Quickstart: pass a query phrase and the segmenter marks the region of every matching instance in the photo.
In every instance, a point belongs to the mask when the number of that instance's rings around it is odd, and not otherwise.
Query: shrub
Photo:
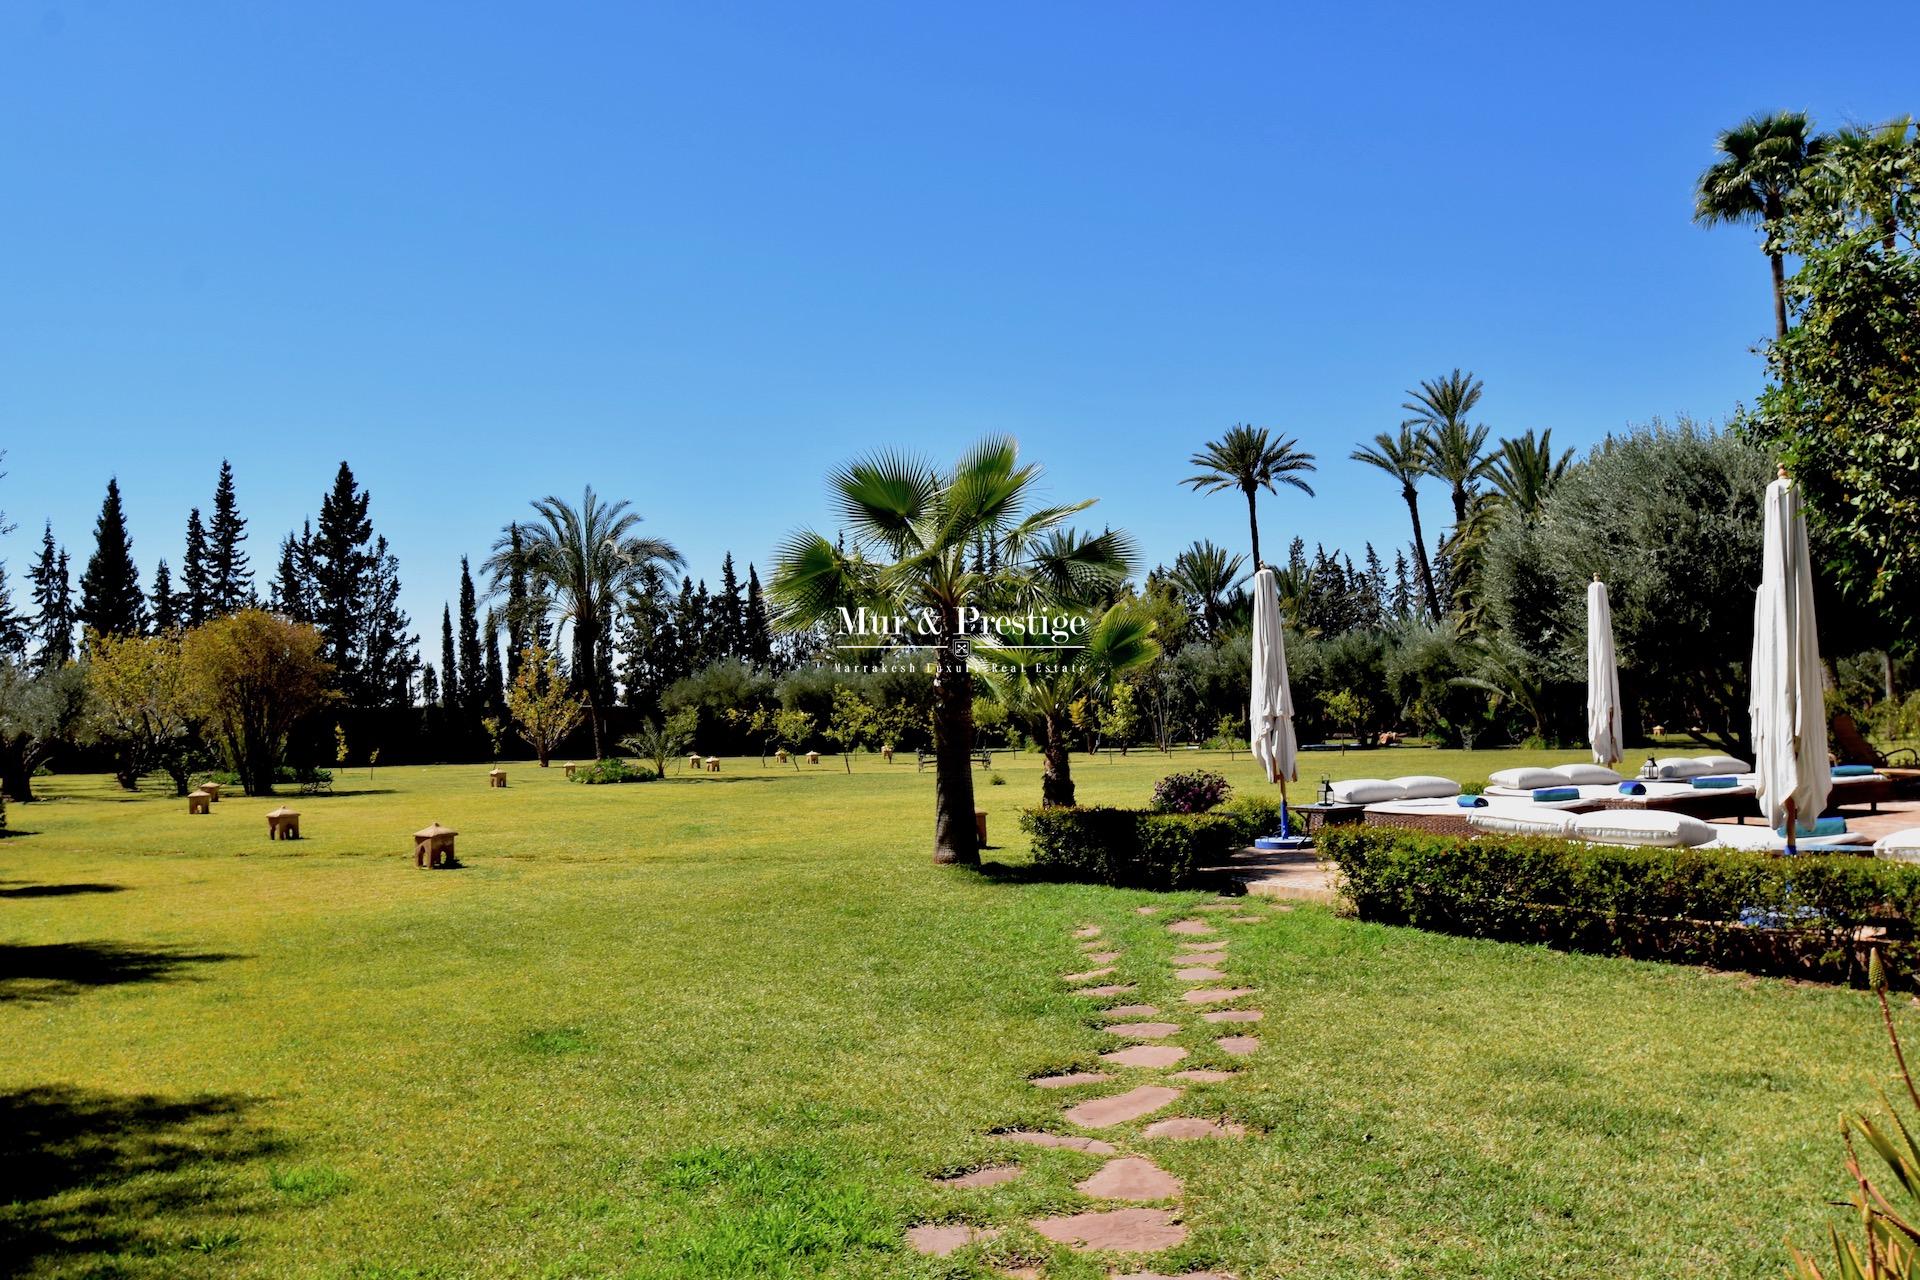
[[[1153,808],[1158,812],[1176,814],[1194,814],[1207,812],[1220,804],[1229,796],[1231,789],[1226,779],[1219,773],[1203,770],[1167,775],[1156,784],[1153,794]]]
[[[1242,842],[1240,823],[1229,815],[1152,813],[1126,809],[1058,807],[1023,811],[1020,825],[1032,838],[1035,866],[1061,878],[1124,887],[1167,889],[1186,884],[1197,867],[1220,860]]]
[[[1002,786],[1006,785],[1006,778],[1000,773],[996,771],[989,776],[989,785],[996,786]]]
[[[1386,827],[1341,826],[1319,836],[1320,852],[1340,864],[1343,890],[1362,919],[1472,936],[1536,942],[1576,950],[1851,982],[1865,971],[1857,934],[1865,927],[1881,930],[1879,945],[1896,955],[1915,955],[1913,922],[1920,911],[1920,868],[1849,855],[1784,857],[1719,850],[1619,848],[1537,838],[1440,836]]]
[[[660,775],[650,767],[632,765],[620,758],[604,758],[591,764],[577,767],[572,780],[585,785],[596,785],[656,781]]]

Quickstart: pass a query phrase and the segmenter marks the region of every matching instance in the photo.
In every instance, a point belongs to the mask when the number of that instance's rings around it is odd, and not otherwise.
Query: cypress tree
[[[179,600],[172,587],[171,573],[167,562],[163,557],[157,565],[149,598],[149,607],[152,629],[157,635],[177,631],[180,625]]]
[[[246,540],[246,521],[239,515],[232,470],[229,462],[223,459],[214,497],[212,520],[207,531],[207,591],[211,616],[226,616],[250,605],[254,600],[249,559],[241,544]]]
[[[422,706],[433,707],[438,704],[440,695],[439,683],[435,667],[430,663],[425,663],[421,669]]]
[[[41,551],[29,571],[35,615],[32,631],[38,642],[36,663],[43,670],[61,666],[72,659],[74,615],[67,552],[56,546],[49,521],[44,527]]]
[[[490,714],[499,715],[505,711],[505,689],[499,647],[499,630],[496,616],[489,610],[485,625],[484,654],[486,706]]]
[[[369,513],[370,495],[360,491],[348,463],[341,461],[331,489],[323,497],[312,548],[315,624],[325,640],[324,654],[335,667],[342,688],[356,705],[366,701],[362,685],[361,616],[372,567],[369,545],[373,533]]]
[[[744,656],[746,649],[745,601],[730,551],[724,554],[720,590],[713,601],[718,655],[731,658]]]
[[[450,610],[443,604],[443,615],[441,667],[441,705],[450,712],[459,709],[460,680],[454,640],[454,634]]]
[[[1412,616],[1413,600],[1409,575],[1409,568],[1404,550],[1396,549],[1396,555],[1390,599],[1391,612],[1396,619],[1404,620]]]
[[[529,584],[524,562],[524,544],[519,524],[509,525],[509,566],[505,623],[507,634],[506,675],[508,683],[517,682],[523,653],[528,644]]]
[[[746,657],[755,667],[763,670],[770,669],[772,660],[772,639],[770,622],[761,585],[754,565],[750,562],[747,596],[745,626]]]
[[[673,621],[677,641],[675,663],[681,674],[689,673],[698,667],[702,638],[702,619],[697,610],[692,578],[683,575],[673,611]]]
[[[476,714],[487,705],[485,676],[480,640],[476,593],[467,557],[462,556],[459,595],[458,648],[461,704]]]
[[[195,627],[213,617],[209,596],[208,547],[200,510],[196,507],[190,510],[187,525],[183,563],[181,594],[182,598],[181,617],[184,627]]]
[[[412,672],[418,665],[417,638],[409,633],[410,617],[398,606],[401,589],[396,557],[391,552],[384,536],[376,536],[370,558],[372,568],[367,583],[364,635],[364,650],[359,671],[361,704],[370,707],[402,707],[408,705]]]
[[[80,581],[81,602],[77,615],[80,622],[102,637],[125,637],[141,635],[145,625],[145,601],[134,560],[117,479],[110,479],[95,530],[96,546]]]

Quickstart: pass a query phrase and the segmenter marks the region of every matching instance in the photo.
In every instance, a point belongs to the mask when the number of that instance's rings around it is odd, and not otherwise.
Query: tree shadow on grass
[[[137,947],[107,941],[39,944],[0,944],[0,1002],[47,1000],[75,995],[86,989],[124,984],[180,980],[185,967],[239,958],[231,954],[192,951],[171,947]]]
[[[267,1191],[222,1174],[226,1168],[280,1153],[284,1145],[248,1116],[252,1101],[232,1094],[176,1098],[108,1093],[55,1084],[0,1092],[0,1257],[9,1276],[51,1272],[105,1276],[122,1274],[112,1257],[134,1255],[149,1265],[156,1255],[218,1252],[241,1243],[234,1216],[266,1207]]]
[[[0,899],[57,897],[74,895],[111,893],[123,891],[126,886],[104,883],[82,882],[58,884],[45,884],[28,882],[0,881]]]

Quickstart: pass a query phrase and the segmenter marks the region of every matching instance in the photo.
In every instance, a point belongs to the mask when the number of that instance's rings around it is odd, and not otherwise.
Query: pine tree
[[[1391,614],[1397,620],[1404,621],[1412,616],[1413,600],[1408,564],[1404,550],[1397,549],[1390,599]]]
[[[505,687],[499,648],[499,630],[497,617],[490,610],[485,621],[484,636],[485,704],[490,714],[502,715],[505,708]]]
[[[207,530],[207,588],[210,616],[226,616],[249,606],[254,600],[249,559],[241,544],[246,540],[246,521],[239,515],[231,465],[223,459],[215,491],[212,520]]]
[[[352,705],[367,705],[370,701],[364,679],[363,618],[372,567],[370,547],[372,528],[369,513],[370,495],[360,490],[347,462],[341,461],[331,489],[323,496],[311,548],[314,623],[324,639],[323,655],[333,665],[341,688]]]
[[[460,702],[460,680],[455,645],[451,611],[443,605],[441,680],[441,705],[450,712],[458,709]]]
[[[190,510],[187,525],[182,575],[182,597],[181,616],[183,625],[188,628],[196,627],[213,617],[209,595],[208,548],[200,511],[197,507]]]
[[[311,529],[307,525],[299,537],[289,533],[282,541],[276,572],[270,584],[269,603],[275,611],[296,621],[311,623],[315,621],[314,604],[314,586],[312,578]]]
[[[149,598],[149,608],[152,630],[157,634],[168,634],[180,629],[179,597],[173,589],[170,569],[167,561],[163,558],[158,561]]]
[[[49,522],[45,525],[41,550],[29,572],[35,615],[32,630],[38,644],[35,664],[43,670],[59,667],[72,660],[74,616],[67,552],[56,546]]]
[[[695,670],[705,667],[722,655],[719,651],[720,637],[714,600],[702,578],[697,582],[693,600],[693,613],[697,642],[692,661]]]
[[[79,622],[101,637],[136,637],[144,632],[145,600],[134,559],[117,479],[110,479],[95,530],[96,546],[80,582],[81,603],[76,615]]]
[[[650,719],[657,717],[660,696],[673,681],[687,673],[679,667],[677,630],[674,624],[674,601],[667,589],[665,577],[658,566],[649,566],[642,584],[625,605],[619,633],[621,652],[621,677],[625,704]]]
[[[701,646],[702,619],[697,611],[692,578],[683,575],[673,611],[673,624],[676,635],[676,665],[684,672],[689,672],[700,666],[698,656]]]
[[[422,706],[433,707],[438,705],[440,696],[439,683],[435,667],[430,662],[421,666],[421,686]]]
[[[713,600],[718,656],[733,658],[744,656],[746,649],[745,601],[730,551],[724,554],[720,591]]]
[[[409,706],[412,673],[418,666],[418,638],[410,633],[411,618],[399,607],[401,588],[397,561],[383,536],[376,536],[370,558],[372,569],[367,581],[363,629],[364,643],[359,670],[359,704],[371,708]]]
[[[485,679],[480,640],[476,594],[467,556],[461,559],[457,631],[461,706],[477,715],[487,704]]]
[[[745,633],[746,658],[755,668],[769,670],[772,664],[772,638],[770,622],[761,585],[754,565],[750,562],[745,621]]]

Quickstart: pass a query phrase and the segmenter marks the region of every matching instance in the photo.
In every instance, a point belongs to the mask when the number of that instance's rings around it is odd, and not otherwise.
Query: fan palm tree
[[[884,452],[853,461],[828,479],[849,539],[845,547],[814,531],[796,532],[779,551],[770,589],[781,626],[795,630],[814,627],[846,607],[919,618],[937,658],[934,683],[935,862],[978,862],[970,760],[973,747],[972,680],[966,654],[981,610],[1024,611],[1097,596],[1127,581],[1137,560],[1130,539],[1114,530],[1090,537],[1057,537],[1068,519],[1094,504],[1090,501],[1030,509],[1041,468],[1020,462],[1012,438],[983,439],[946,470],[912,456]],[[987,553],[976,560],[969,554],[981,543]]]
[[[1204,630],[1209,637],[1215,635],[1229,614],[1235,587],[1242,581],[1246,557],[1215,545],[1209,539],[1195,542],[1177,555],[1167,580],[1178,590],[1198,605]]]
[[[1502,438],[1499,450],[1492,455],[1488,478],[1501,507],[1531,518],[1539,515],[1552,491],[1569,467],[1574,450],[1564,449],[1556,458],[1551,445],[1551,428],[1536,435],[1531,429],[1519,438]]]
[[[996,661],[988,673],[989,685],[1013,715],[1024,721],[1041,741],[1043,766],[1041,798],[1042,807],[1071,806],[1076,802],[1070,762],[1070,709],[1077,700],[1098,697],[1123,675],[1152,663],[1161,651],[1149,612],[1134,601],[1123,601],[1110,607],[1091,624],[1080,649],[986,650],[997,658],[1010,657],[1012,661]]]
[[[1254,571],[1261,567],[1256,507],[1256,492],[1263,488],[1277,496],[1276,484],[1286,484],[1312,497],[1315,491],[1301,476],[1316,470],[1314,455],[1298,450],[1296,438],[1273,439],[1265,428],[1236,425],[1189,459],[1189,464],[1203,470],[1183,482],[1201,493],[1236,489],[1244,494],[1248,505]]]
[[[1723,157],[1701,173],[1696,188],[1695,221],[1704,225],[1727,223],[1759,224],[1765,232],[1765,249],[1770,263],[1777,337],[1785,338],[1788,329],[1784,283],[1784,249],[1777,238],[1792,199],[1802,187],[1803,174],[1824,151],[1828,140],[1814,134],[1807,114],[1799,112],[1782,112],[1767,116],[1754,116],[1719,135],[1714,148]]]
[[[1465,522],[1473,491],[1488,469],[1484,448],[1489,428],[1469,423],[1467,418],[1482,396],[1483,383],[1472,374],[1456,368],[1449,375],[1421,382],[1419,389],[1406,392],[1411,398],[1401,406],[1413,416],[1402,424],[1420,432],[1425,471],[1450,485],[1456,526]]]
[[[1424,597],[1431,617],[1437,623],[1441,616],[1430,563],[1425,545],[1418,502],[1417,482],[1427,474],[1424,448],[1421,439],[1410,425],[1402,425],[1397,435],[1384,432],[1377,434],[1372,445],[1363,445],[1352,451],[1351,458],[1379,469],[1399,483],[1411,519],[1416,565]]]
[[[604,754],[601,705],[611,692],[609,638],[611,617],[661,566],[679,567],[685,563],[679,552],[665,540],[641,537],[635,531],[643,518],[625,501],[604,503],[588,485],[578,508],[554,495],[530,503],[539,519],[509,529],[495,544],[486,564],[495,590],[510,582],[516,568],[525,574],[533,593],[552,604],[561,626],[571,628],[571,677],[585,692],[596,759]]]

